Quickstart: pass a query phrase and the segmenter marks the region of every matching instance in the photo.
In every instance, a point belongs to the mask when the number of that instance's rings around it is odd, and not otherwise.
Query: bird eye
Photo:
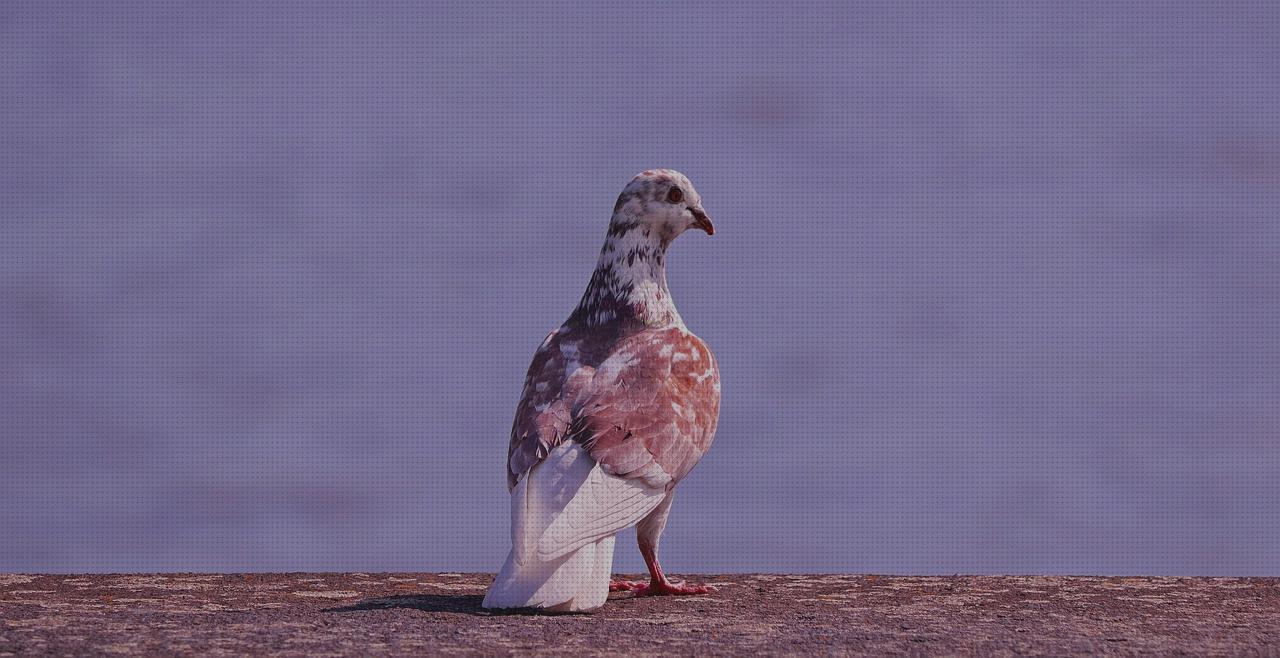
[[[683,199],[683,191],[678,187],[672,187],[669,191],[667,197],[668,202],[673,203],[680,203]]]

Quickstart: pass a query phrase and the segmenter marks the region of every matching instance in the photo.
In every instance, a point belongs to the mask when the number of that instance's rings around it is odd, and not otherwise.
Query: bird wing
[[[638,479],[650,487],[666,488],[683,478],[703,456],[713,440],[718,417],[720,394],[719,371],[711,351],[699,338],[681,328],[643,331],[620,341],[599,365],[576,398],[567,435],[587,448],[606,473],[627,479]]]
[[[531,364],[513,426],[508,463],[509,483],[513,490],[512,525],[516,561],[556,559],[635,524],[651,513],[706,452],[714,436],[720,395],[719,372],[711,352],[700,339],[679,328],[642,331],[602,346],[560,330],[547,336]]]
[[[582,331],[563,327],[549,334],[536,352],[529,367],[511,431],[508,456],[508,487],[514,487],[519,477],[544,459],[552,449],[567,438],[590,444],[593,456],[604,459],[611,473],[636,477],[653,475],[652,468],[661,467],[670,479],[680,480],[707,450],[714,436],[719,407],[720,387],[718,368],[710,349],[696,336],[681,328],[642,331],[621,338],[600,340]],[[642,448],[652,459],[637,451]]]
[[[507,467],[509,488],[514,488],[519,479],[548,455],[550,451],[564,439],[572,420],[572,401],[590,379],[595,369],[582,363],[583,356],[577,342],[566,340],[564,328],[550,332],[536,352],[528,370],[520,401],[517,407],[510,438]]]
[[[532,559],[543,562],[554,560],[636,524],[656,508],[668,493],[665,489],[651,487],[638,480],[622,478],[607,474],[579,443],[563,442],[554,448],[543,461],[536,465],[518,483],[513,494],[512,525],[514,556],[522,564]]]

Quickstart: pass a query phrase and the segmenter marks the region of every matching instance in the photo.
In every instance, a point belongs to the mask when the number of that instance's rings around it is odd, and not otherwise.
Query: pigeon
[[[511,551],[483,601],[484,608],[534,608],[549,612],[587,612],[603,607],[610,591],[631,591],[637,596],[709,593],[715,588],[671,582],[663,572],[656,553],[671,508],[675,487],[705,454],[714,438],[719,413],[720,381],[715,357],[705,343],[686,328],[668,290],[664,263],[667,249],[674,239],[690,228],[714,235],[714,227],[688,177],[674,170],[660,169],[640,172],[625,187],[616,202],[599,259],[582,298],[562,326],[548,334],[534,354],[517,407],[508,449],[507,482],[511,495]],[[639,548],[651,575],[648,583],[610,580],[616,532],[636,525]]]

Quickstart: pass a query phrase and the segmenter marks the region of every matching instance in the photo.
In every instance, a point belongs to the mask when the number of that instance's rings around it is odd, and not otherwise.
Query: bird
[[[564,323],[548,334],[534,354],[517,406],[508,448],[507,484],[511,497],[511,551],[481,604],[488,609],[531,608],[546,612],[589,612],[604,606],[610,591],[631,591],[635,596],[707,594],[715,587],[672,582],[663,572],[657,554],[677,486],[706,453],[715,436],[720,404],[720,374],[711,349],[686,327],[672,299],[665,275],[665,255],[673,240],[690,228],[714,235],[714,227],[688,177],[672,169],[651,169],[634,176],[617,198],[594,271],[581,298]],[[635,525],[637,542],[650,574],[648,583],[614,580],[611,574],[616,533]]]

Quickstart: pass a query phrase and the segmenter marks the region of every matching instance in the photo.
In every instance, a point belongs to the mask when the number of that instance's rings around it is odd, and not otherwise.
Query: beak
[[[709,235],[714,235],[715,229],[710,219],[703,209],[699,206],[688,207],[694,218],[694,226],[704,231]]]

